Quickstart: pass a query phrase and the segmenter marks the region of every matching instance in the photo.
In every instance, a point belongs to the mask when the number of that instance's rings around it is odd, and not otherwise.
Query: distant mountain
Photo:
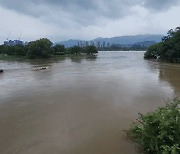
[[[76,40],[70,39],[70,40],[54,43],[57,44],[61,44],[68,48],[68,47],[72,47],[78,45],[78,41],[79,42],[83,40]],[[83,41],[83,42],[84,42],[85,41]]]
[[[109,44],[110,45],[114,44],[125,45],[125,46],[129,44],[142,44],[143,41],[146,47],[147,46],[153,42],[156,43],[160,42],[162,39],[163,35],[150,34],[146,34],[144,35],[133,35],[123,36],[108,38],[104,38],[100,37],[89,41],[85,40],[73,40],[71,39],[66,41],[55,43],[57,44],[61,44],[65,46],[66,47],[71,47],[76,45],[80,45],[85,46],[87,44],[93,44],[98,46],[99,45],[101,46]]]
[[[134,46],[147,47],[148,47],[156,43],[157,42],[151,41],[143,41],[145,42],[140,42],[133,44]]]

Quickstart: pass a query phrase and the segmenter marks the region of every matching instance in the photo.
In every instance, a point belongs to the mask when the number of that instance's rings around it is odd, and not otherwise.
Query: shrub
[[[164,107],[162,107],[153,112],[149,113],[145,115],[139,114],[137,121],[133,123],[131,127],[127,132],[130,137],[136,142],[140,144],[143,148],[145,153],[158,154],[179,154],[180,152],[180,101],[178,100],[174,100],[168,104]]]
[[[160,56],[159,50],[161,49],[162,43],[158,43],[156,44],[155,44],[149,47],[147,51],[145,52],[144,57],[144,58],[149,59],[155,59],[159,57],[157,56]]]

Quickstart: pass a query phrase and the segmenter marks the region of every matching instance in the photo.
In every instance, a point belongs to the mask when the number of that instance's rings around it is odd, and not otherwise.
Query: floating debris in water
[[[32,70],[32,71],[36,71],[45,70],[51,67],[51,65],[47,65],[49,66],[35,66]]]

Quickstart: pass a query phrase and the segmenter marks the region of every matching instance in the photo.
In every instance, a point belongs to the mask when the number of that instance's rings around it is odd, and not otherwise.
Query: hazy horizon
[[[149,34],[151,33],[147,34],[149,33],[143,33],[145,34],[141,34],[127,35],[115,36],[105,37],[101,37],[101,36],[94,38],[85,40],[87,41],[89,41],[101,38],[106,39],[120,37],[128,36],[132,36],[145,35],[162,35],[163,37],[163,34]],[[61,41],[75,40],[80,40],[85,41],[82,39],[80,39],[76,38],[78,39],[74,38],[75,39],[70,38],[69,39],[63,40]],[[165,35],[165,34],[164,33],[164,35]]]
[[[119,37],[129,36],[133,36],[146,35],[162,35],[163,37],[163,34],[151,34],[145,33],[146,34],[141,34],[127,35],[116,36],[106,37],[101,37],[101,36],[94,38],[90,39],[86,39],[72,38],[68,38],[64,40],[60,40],[59,42],[59,40],[53,41],[53,43],[64,42],[72,40],[87,41],[91,41],[97,39],[104,38],[102,39],[107,39]],[[25,40],[21,39],[22,41],[26,42],[35,41],[33,40]],[[15,38],[13,39],[9,38],[9,40],[19,40],[19,38]],[[2,44],[4,43],[2,42],[7,40],[5,39],[1,42],[0,43],[1,44]],[[38,37],[40,38],[36,38],[36,39],[40,39],[45,37]],[[46,37],[49,39],[51,38]],[[164,34],[165,36],[166,34],[167,33]]]
[[[1,16],[0,33],[1,34],[0,43],[1,43],[8,38],[10,31],[11,33],[9,39],[21,39],[25,41],[30,41],[45,37],[48,38],[54,42],[65,41],[70,39],[91,40],[100,37],[107,38],[128,35],[151,34],[158,34],[165,35],[169,29],[178,27],[180,24],[179,20],[175,17],[180,13],[180,2],[177,0],[150,0],[152,1],[144,0],[114,0],[110,1],[104,0],[97,1],[93,0],[86,1],[74,0],[36,0],[37,1],[32,0],[26,1],[0,0],[0,12]]]

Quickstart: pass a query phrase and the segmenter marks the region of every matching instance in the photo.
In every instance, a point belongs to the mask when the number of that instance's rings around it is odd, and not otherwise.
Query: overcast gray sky
[[[70,39],[85,39],[89,40],[98,37],[109,37],[125,35],[146,34],[165,34],[169,29],[174,28],[180,25],[179,14],[180,16],[180,0],[0,0],[0,43],[2,43],[8,36],[11,31],[10,39],[16,39],[20,37],[25,41],[28,41],[41,38],[46,37],[55,42]]]

